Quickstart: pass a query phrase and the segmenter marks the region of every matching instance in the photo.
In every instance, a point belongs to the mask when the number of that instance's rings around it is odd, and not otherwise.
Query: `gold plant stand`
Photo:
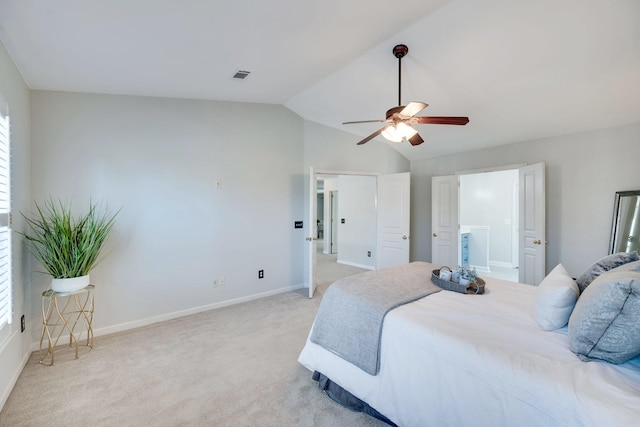
[[[94,285],[90,285],[80,290],[72,292],[56,292],[52,290],[48,290],[42,293],[42,304],[43,322],[39,353],[39,363],[52,366],[55,361],[55,348],[65,332],[69,334],[69,347],[75,347],[75,359],[79,358],[78,347],[83,334],[86,330],[86,346],[90,351],[93,347],[93,324],[94,302]],[[46,337],[47,341],[46,350],[42,348]]]

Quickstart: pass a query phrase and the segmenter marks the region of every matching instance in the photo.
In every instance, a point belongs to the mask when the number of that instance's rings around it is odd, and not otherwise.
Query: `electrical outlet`
[[[367,254],[368,257],[371,257],[371,251],[368,251]]]
[[[225,277],[223,276],[218,276],[217,282],[220,287],[224,286],[225,284]]]
[[[258,274],[258,278],[261,279],[265,278],[264,277],[264,270],[259,270]]]

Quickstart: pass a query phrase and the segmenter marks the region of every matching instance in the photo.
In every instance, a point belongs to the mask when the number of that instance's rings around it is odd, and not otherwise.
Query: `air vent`
[[[233,78],[238,79],[245,79],[250,73],[250,71],[240,70],[239,70],[234,74]]]

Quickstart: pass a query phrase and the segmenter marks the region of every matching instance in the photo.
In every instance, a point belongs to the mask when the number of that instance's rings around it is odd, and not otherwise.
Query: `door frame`
[[[338,215],[337,216],[338,210],[338,190],[330,190],[329,211],[329,217],[330,217],[328,233],[328,241],[325,242],[325,247],[329,249],[325,253],[332,254],[337,254],[337,239],[338,229],[337,225]]]
[[[315,253],[317,249],[317,228],[316,223],[317,217],[317,213],[315,209],[315,201],[317,198],[317,175],[328,175],[373,176],[378,177],[382,173],[366,172],[344,171],[320,169],[316,170],[311,166],[309,169],[309,196],[310,200],[308,201],[309,209],[308,217],[309,221],[309,225],[306,231],[308,236],[306,238],[307,248],[308,270],[307,278],[309,291],[309,298],[312,298],[315,291],[316,267],[316,258]]]
[[[457,171],[452,174],[442,176],[457,176],[481,173],[509,170],[521,170],[538,164],[540,163],[529,164],[524,163],[520,164],[517,164],[493,167],[461,171]],[[544,264],[546,256],[544,254],[544,247],[537,250],[542,253],[542,256],[538,256],[538,262],[542,262],[542,270],[547,269]],[[523,274],[522,255],[520,255],[519,265],[520,275],[519,281],[524,283],[523,278]],[[546,245],[546,230],[542,230],[540,240],[544,241],[543,245]],[[518,248],[519,254],[524,253],[524,248],[521,242]],[[518,227],[522,228],[521,219],[519,221]],[[433,194],[432,196],[432,210],[433,212]],[[522,233],[520,229],[519,234],[519,240]],[[546,208],[543,213],[546,218]],[[547,167],[543,165],[543,171]],[[459,234],[459,223],[458,225],[458,236]],[[458,223],[459,221],[459,212],[458,214]],[[432,244],[432,253],[433,251],[433,242]],[[544,176],[542,178],[544,182]],[[457,192],[459,194],[459,188]],[[432,260],[433,258],[433,252],[432,254]]]
[[[512,222],[511,226],[513,234],[512,239],[517,245],[514,249],[512,249],[511,259],[515,266],[514,268],[519,268],[520,261],[519,257],[522,250],[520,243],[519,216],[515,217],[513,214],[514,209],[515,210],[519,211],[520,187],[520,183],[513,188],[514,196],[512,210]],[[515,164],[478,169],[461,171],[455,173],[456,176],[467,175],[505,171],[520,171],[521,169],[531,165],[526,163]],[[514,252],[517,252],[517,256],[514,260]],[[521,274],[520,269],[518,274]]]

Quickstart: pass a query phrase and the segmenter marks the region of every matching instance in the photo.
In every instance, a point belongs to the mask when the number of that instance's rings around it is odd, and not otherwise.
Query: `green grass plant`
[[[26,231],[22,234],[26,239],[32,253],[50,275],[57,279],[78,277],[87,275],[96,263],[104,243],[112,228],[119,210],[113,214],[109,213],[107,208],[100,204],[90,202],[88,213],[76,217],[72,216],[70,203],[66,204],[59,200],[48,199],[42,207],[36,203],[36,214],[31,218],[22,214],[26,222]]]

